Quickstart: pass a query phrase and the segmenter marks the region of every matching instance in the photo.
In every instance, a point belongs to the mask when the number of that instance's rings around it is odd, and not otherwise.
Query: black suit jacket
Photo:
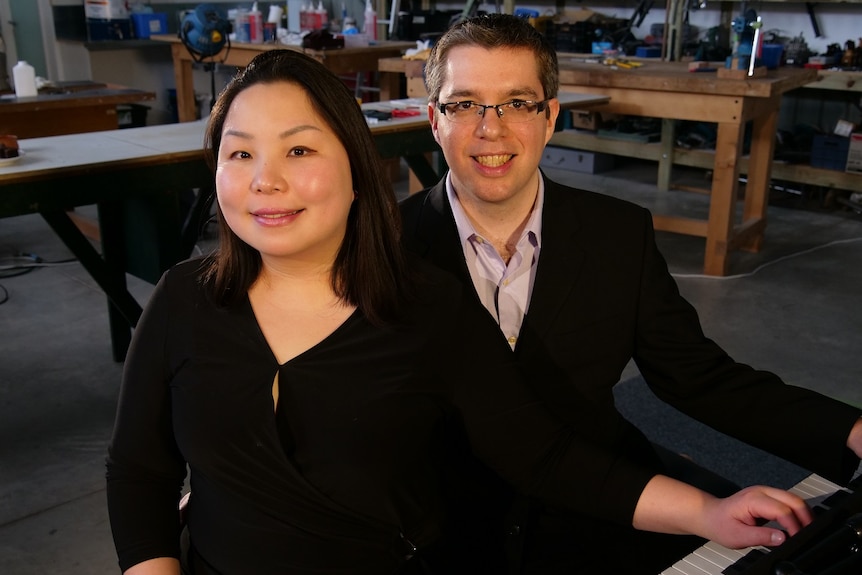
[[[615,411],[612,390],[632,357],[650,387],[662,400],[710,426],[838,482],[847,482],[859,461],[845,445],[849,431],[860,414],[859,410],[814,392],[782,383],[776,375],[737,363],[703,333],[696,311],[680,294],[655,241],[651,215],[645,208],[607,196],[559,185],[543,175],[545,187],[541,247],[532,295],[514,353],[531,376],[533,386],[555,414],[623,457],[638,458],[645,468],[661,471],[645,438]],[[405,247],[471,283],[443,182],[401,201]],[[644,483],[643,476],[614,476],[612,470],[605,476],[583,484],[597,493],[597,501],[613,499],[615,503],[604,508],[603,517],[627,526]]]

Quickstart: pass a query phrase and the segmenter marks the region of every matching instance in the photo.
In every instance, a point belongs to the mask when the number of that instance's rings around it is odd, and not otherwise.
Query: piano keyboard
[[[755,547],[740,549],[730,549],[711,541],[702,546],[658,575],[745,575],[750,572],[752,567],[763,563],[758,561],[774,550],[793,544],[795,536],[779,548]],[[806,529],[814,527],[819,517],[818,509],[829,509],[830,497],[836,495],[832,500],[840,499],[835,505],[841,505],[842,496],[853,492],[815,474],[812,474],[788,490],[806,500],[815,512],[815,520]],[[862,468],[859,469],[853,481],[853,485],[862,496]],[[761,571],[755,568],[755,572]]]

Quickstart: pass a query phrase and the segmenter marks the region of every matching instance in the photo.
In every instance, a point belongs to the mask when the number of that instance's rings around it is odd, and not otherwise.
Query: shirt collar
[[[462,247],[475,235],[479,235],[463,208],[455,192],[450,171],[446,175],[445,185],[447,197],[453,213]],[[535,246],[540,248],[544,194],[544,179],[539,172],[539,180],[536,202],[527,224],[524,229],[523,235],[532,235],[535,239]]]

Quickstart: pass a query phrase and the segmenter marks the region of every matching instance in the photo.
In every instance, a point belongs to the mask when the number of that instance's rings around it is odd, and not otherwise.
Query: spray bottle
[[[248,41],[253,44],[259,44],[263,43],[263,24],[262,13],[258,8],[258,4],[255,0],[248,14],[249,30],[249,36]]]
[[[363,31],[367,36],[370,41],[377,39],[377,18],[376,13],[371,3],[371,0],[366,0],[366,4],[364,16],[364,26]]]

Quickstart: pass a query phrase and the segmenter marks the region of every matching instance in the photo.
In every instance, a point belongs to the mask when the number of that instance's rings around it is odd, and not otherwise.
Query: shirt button
[[[509,278],[502,281],[503,286],[508,286],[510,282]]]
[[[508,339],[508,343],[510,343],[510,345],[514,345],[516,343],[517,339],[516,337],[512,336],[511,335]]]

